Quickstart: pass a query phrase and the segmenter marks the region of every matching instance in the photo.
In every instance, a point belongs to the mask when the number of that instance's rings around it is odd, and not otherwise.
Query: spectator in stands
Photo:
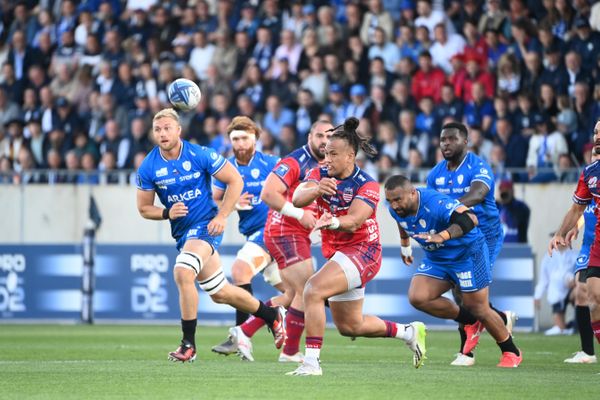
[[[575,183],[578,181],[579,175],[577,170],[569,154],[560,154],[558,162],[557,171],[558,181],[562,183]]]
[[[324,108],[324,112],[330,115],[334,126],[342,124],[344,120],[346,113],[346,108],[348,107],[348,103],[345,97],[342,87],[338,83],[334,83],[330,85],[329,90],[328,101]]]
[[[587,133],[592,132],[596,121],[592,119],[594,108],[594,104],[590,87],[587,81],[577,81],[574,87],[573,96],[573,108],[577,116],[578,127],[582,131]]]
[[[493,120],[494,112],[493,104],[486,96],[483,84],[479,82],[474,82],[471,87],[471,92],[472,100],[465,104],[464,117],[463,119],[468,126],[476,125],[481,126],[482,130],[486,132],[490,129]]]
[[[311,128],[313,121],[316,121],[321,111],[321,107],[316,102],[311,90],[305,89],[303,88],[298,91],[297,100],[298,107],[296,111],[295,120],[295,128],[301,142],[308,134]],[[272,132],[278,139],[279,136],[279,132]]]
[[[567,76],[566,85],[567,83],[567,92],[571,98],[575,98],[575,87],[576,83],[581,82],[588,82],[590,79],[589,73],[583,68],[582,63],[581,56],[576,52],[571,50],[564,56]]]
[[[438,133],[434,131],[435,127],[435,123],[434,106],[433,100],[429,97],[423,97],[420,101],[418,107],[419,107],[419,111],[415,120],[415,127],[417,131],[421,131],[427,133],[431,137],[435,137]]]
[[[531,93],[538,98],[540,92],[541,77],[543,72],[542,60],[537,52],[527,52],[525,55],[525,67],[520,87],[521,90]]]
[[[584,16],[580,15],[574,21],[575,35],[569,41],[568,45],[570,50],[574,51],[581,56],[582,64],[587,66],[595,64],[598,55],[600,51],[600,32],[592,31],[588,21]]]
[[[0,78],[2,80],[0,84],[5,88],[10,100],[18,104],[22,104],[24,91],[26,86],[23,80],[17,81],[14,72],[14,68],[12,64],[8,63],[4,63],[2,66],[2,75]]]
[[[505,234],[504,239],[504,243],[528,243],[527,235],[530,218],[530,210],[526,203],[519,200],[514,197],[514,189],[512,180],[501,180],[498,188],[499,198],[496,203],[500,213],[500,218],[503,228]]]
[[[321,105],[325,104],[327,97],[328,82],[326,73],[323,68],[323,59],[319,56],[314,56],[310,58],[309,65],[310,65],[308,74],[301,81],[300,88],[309,90],[317,103]]]
[[[21,30],[16,29],[12,36],[10,49],[7,56],[7,62],[13,66],[16,80],[27,80],[27,72],[31,65],[38,64],[42,62],[39,52],[35,49],[27,44],[26,34]]]
[[[442,86],[441,95],[441,102],[435,106],[434,112],[435,116],[435,130],[439,131],[442,125],[444,119],[449,117],[456,121],[461,121],[463,117],[464,104],[460,99],[456,98],[454,89],[452,84],[447,82]]]
[[[543,115],[537,114],[535,118],[535,132],[531,137],[529,141],[528,155],[526,163],[529,175],[529,181],[533,183],[544,183],[553,181],[557,179],[558,162],[560,155],[567,153],[568,149],[567,143],[564,136],[559,131],[553,131],[553,127]]]
[[[272,136],[277,137],[283,128],[284,125],[295,125],[295,115],[291,110],[282,106],[277,96],[271,95],[266,99],[266,109],[267,111],[264,117],[263,124],[264,129],[269,132]]]
[[[236,32],[246,32],[250,38],[254,38],[258,29],[259,25],[259,20],[257,17],[255,8],[248,1],[242,4],[240,13],[241,17],[235,28]]]
[[[11,100],[7,95],[6,89],[0,84],[0,125],[5,126],[8,121],[18,118],[21,114],[21,110],[19,104]]]
[[[377,132],[377,144],[380,157],[387,157],[389,160],[389,167],[394,166],[400,166],[399,138],[396,129],[393,123],[388,121],[385,121],[380,124],[379,130]]]
[[[385,69],[388,73],[392,73],[396,70],[396,65],[400,60],[400,52],[398,46],[392,41],[390,41],[390,37],[386,36],[386,33],[382,27],[375,27],[373,34],[373,40],[368,51],[368,58],[372,60],[379,57],[383,61]]]
[[[441,89],[446,79],[444,72],[439,68],[433,66],[431,54],[427,51],[423,51],[419,56],[419,70],[414,75],[412,82],[412,86],[411,93],[417,102],[423,97],[428,96],[434,99],[435,103],[439,102],[441,95]],[[423,3],[423,0],[418,3]]]
[[[531,51],[540,53],[542,50],[541,44],[535,35],[535,29],[530,20],[526,18],[522,17],[516,19],[511,26],[511,35],[514,42],[510,45],[509,49],[516,57],[519,62],[523,62],[525,54]]]
[[[42,173],[36,168],[39,167],[35,165],[31,151],[26,147],[21,147],[17,155],[14,165],[15,170],[18,174],[14,183],[26,184],[37,183],[44,183],[44,177]]]
[[[506,53],[508,49],[507,45],[499,40],[499,34],[495,29],[491,28],[486,28],[484,35],[486,47],[487,48],[486,61],[487,64],[490,69],[496,69],[500,59]],[[497,0],[490,0],[493,1],[499,1]]]
[[[431,0],[417,0],[417,12],[419,16],[415,21],[415,27],[425,26],[428,29],[429,35],[432,40],[435,38],[434,33],[434,28],[440,23],[445,23],[448,35],[455,33],[454,27],[450,21],[446,17],[443,11],[439,10],[433,8]]]
[[[549,119],[550,122],[556,123],[556,118],[558,114],[559,110],[557,104],[557,98],[554,87],[546,83],[542,83],[540,86],[540,95],[538,99],[538,109],[540,113],[544,116]]]
[[[438,67],[439,67],[447,74],[452,73],[452,67],[450,61],[454,55],[463,53],[466,43],[462,35],[453,33],[449,35],[446,30],[446,22],[440,22],[434,26],[434,35],[435,41],[429,50],[432,57],[433,64]],[[477,57],[474,53],[473,57]]]
[[[469,150],[487,162],[491,164],[491,157],[493,146],[493,142],[486,138],[483,133],[479,126],[474,125],[469,127],[468,138],[468,142]]]
[[[15,164],[15,168],[17,169],[19,162],[18,156],[22,148],[29,148],[29,140],[23,136],[24,121],[19,117],[14,117],[6,122],[4,125],[5,132],[5,137],[0,142],[0,156],[6,156]],[[33,165],[33,158],[32,163]]]
[[[368,12],[364,15],[360,31],[360,38],[365,45],[370,45],[374,43],[374,39],[376,28],[381,28],[385,33],[385,38],[391,38],[393,35],[394,23],[391,16],[383,7],[381,0],[369,0],[368,5]]]
[[[13,169],[12,162],[6,155],[0,155],[0,184],[9,184],[13,183],[15,173]]]
[[[401,25],[399,29],[399,35],[396,36],[396,45],[398,46],[400,53],[400,58],[409,57],[414,63],[418,63],[418,57],[422,50],[421,44],[416,40],[415,35],[415,30],[414,26],[410,24]]]
[[[346,109],[346,113],[345,118],[353,116],[359,119],[364,117],[368,117],[370,110],[371,106],[371,102],[367,95],[367,90],[364,85],[358,84],[354,84],[350,89],[350,97],[351,101]]]
[[[46,138],[41,129],[41,115],[39,111],[35,110],[28,114],[25,121],[26,123],[26,130],[29,143],[28,144],[34,158],[36,165],[42,166],[45,164],[44,151]]]
[[[399,115],[400,126],[399,139],[399,152],[401,165],[407,165],[409,158],[411,149],[417,149],[421,155],[425,155],[429,154],[430,139],[427,133],[417,131],[415,125],[415,113],[410,110],[403,110]]]
[[[496,82],[493,75],[486,71],[481,69],[477,56],[473,54],[465,58],[466,66],[466,74],[462,83],[462,98],[464,102],[468,102],[472,100],[472,88],[475,83],[478,83],[482,85],[486,98],[491,99],[494,97],[496,86]],[[455,86],[456,91],[461,90]]]
[[[47,165],[44,166],[48,170],[41,179],[44,183],[53,184],[60,183],[64,183],[66,179],[64,172],[61,171],[63,162],[61,154],[55,149],[50,149],[46,155]]]
[[[385,69],[383,59],[379,57],[376,57],[371,60],[370,65],[370,74],[369,87],[378,86],[382,86],[388,91],[393,83],[394,75]]]
[[[518,107],[515,113],[515,131],[528,138],[535,133],[535,121],[538,114],[534,108],[534,103],[531,98],[531,93],[523,91],[518,94]]]
[[[504,166],[507,168],[525,168],[528,148],[528,142],[519,132],[513,132],[512,124],[507,118],[501,118],[496,121],[496,140],[504,149],[505,157]]]
[[[317,12],[318,23],[317,28],[317,36],[319,44],[324,47],[332,44],[331,41],[338,42],[342,37],[342,29],[339,23],[335,21],[333,10],[331,6],[327,5],[321,5]]]

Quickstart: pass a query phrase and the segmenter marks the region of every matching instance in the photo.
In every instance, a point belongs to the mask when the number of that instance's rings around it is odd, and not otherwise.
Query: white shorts
[[[346,277],[348,285],[348,289],[346,292],[330,297],[329,301],[337,302],[344,301],[355,301],[364,298],[365,289],[362,285],[361,277],[358,269],[351,259],[344,254],[338,251],[329,260],[334,261],[340,265]]]

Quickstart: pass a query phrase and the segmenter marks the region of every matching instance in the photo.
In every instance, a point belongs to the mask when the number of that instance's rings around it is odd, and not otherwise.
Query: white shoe
[[[302,363],[296,370],[286,373],[286,375],[291,376],[322,376],[322,370],[319,364],[315,365],[308,363]]]
[[[573,335],[575,331],[574,328],[567,328],[563,330],[562,330],[561,334],[564,335]]]
[[[565,363],[578,364],[588,364],[597,363],[597,357],[594,355],[589,355],[582,351],[578,351],[580,352],[573,353],[573,357],[565,359],[564,361]]]
[[[304,356],[301,352],[297,352],[297,353],[293,355],[289,355],[282,352],[281,351],[278,361],[281,363],[302,363],[304,359]]]
[[[554,326],[544,332],[545,337],[546,336],[550,336],[561,335],[563,331],[560,327],[556,326]]]
[[[413,366],[416,368],[422,367],[423,363],[426,358],[426,327],[424,323],[417,321],[415,321],[409,324],[413,329],[413,335],[411,339],[405,342],[413,353]]]
[[[461,353],[457,353],[456,355],[456,359],[450,363],[450,365],[455,366],[466,366],[464,367],[473,366],[475,363],[475,359],[474,357],[470,357]]]
[[[230,328],[229,331],[232,341],[237,348],[237,353],[243,361],[254,361],[252,353],[253,349],[251,340],[247,337],[239,326],[235,326],[237,327]]]
[[[508,310],[503,312],[506,314],[507,320],[506,327],[510,335],[511,334],[512,336],[512,332],[518,318],[517,314],[512,311]]]

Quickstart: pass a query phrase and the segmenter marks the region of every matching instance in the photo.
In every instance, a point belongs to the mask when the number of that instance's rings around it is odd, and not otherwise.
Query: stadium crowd
[[[361,154],[357,161],[380,180],[399,169],[416,181],[424,181],[427,169],[441,159],[438,145],[440,126],[453,119],[468,124],[471,150],[489,162],[499,178],[525,182],[576,181],[579,174],[571,169],[590,161],[592,128],[600,115],[600,2],[585,0],[340,0],[301,2],[207,0],[46,0],[0,1],[0,180],[5,183],[25,182],[112,183],[131,179],[122,172],[137,168],[152,145],[149,133],[152,115],[168,105],[166,93],[169,83],[181,76],[198,82],[204,97],[196,110],[182,114],[185,138],[229,156],[232,149],[225,132],[234,115],[249,115],[263,127],[261,151],[283,156],[305,141],[312,122],[326,116],[337,126],[350,116],[360,118],[360,131],[373,136],[380,154],[374,159]]]

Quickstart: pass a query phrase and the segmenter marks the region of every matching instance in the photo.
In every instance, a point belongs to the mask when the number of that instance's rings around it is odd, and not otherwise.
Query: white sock
[[[397,328],[397,332],[396,337],[397,338],[401,339],[407,342],[411,340],[413,338],[414,334],[414,328],[409,323],[408,325],[400,324],[396,323]]]
[[[320,353],[321,349],[315,348],[307,348],[306,347],[305,352],[304,362],[313,365],[318,366],[319,364]]]

